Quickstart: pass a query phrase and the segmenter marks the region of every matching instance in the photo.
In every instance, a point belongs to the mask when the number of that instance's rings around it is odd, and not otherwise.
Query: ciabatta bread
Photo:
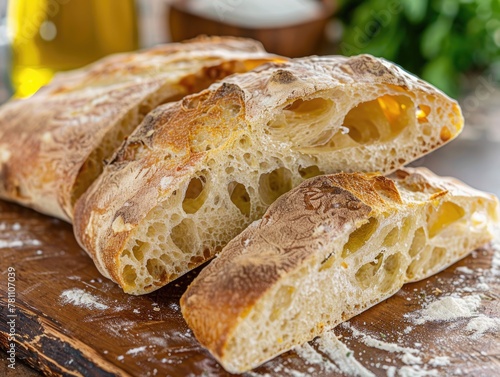
[[[186,97],[183,101],[164,105],[152,111],[118,151],[97,181],[78,202],[75,211],[75,234],[80,243],[93,258],[100,272],[117,282],[127,293],[140,294],[152,291],[208,260],[229,241],[263,213],[274,200],[307,178],[318,174],[342,171],[378,171],[388,173],[446,143],[461,131],[463,120],[458,105],[439,91],[388,62],[365,55],[351,58],[338,57],[304,58],[278,65],[266,64],[250,72],[229,77],[198,94]]]
[[[28,99],[9,102],[0,108],[0,197],[31,207],[41,212],[71,221],[75,201],[102,171],[103,160],[107,159],[150,110],[159,104],[179,99],[187,94],[197,92],[208,87],[213,82],[235,72],[245,72],[267,61],[281,61],[285,59],[266,54],[258,42],[243,39],[214,37],[198,39],[183,43],[165,45],[139,52],[116,55],[104,59],[84,69],[58,75],[50,84]]]
[[[471,251],[492,239],[492,225],[499,222],[498,201],[494,196],[477,191],[455,180],[437,177],[426,169],[404,169],[396,172],[392,180],[379,175],[339,174],[312,178],[278,199],[267,211],[262,220],[255,222],[229,243],[215,259],[196,278],[181,298],[182,313],[197,338],[229,372],[240,373],[253,368],[287,350],[308,341],[394,294],[406,283],[425,278],[438,272],[467,255]]]

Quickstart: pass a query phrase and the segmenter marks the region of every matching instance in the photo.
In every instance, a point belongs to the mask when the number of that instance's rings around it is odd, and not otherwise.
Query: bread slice
[[[152,111],[116,154],[101,176],[75,206],[75,234],[81,245],[92,256],[101,273],[117,282],[127,293],[142,294],[158,288],[206,261],[253,221],[259,218],[274,200],[307,178],[318,174],[345,171],[380,171],[387,173],[446,143],[461,131],[463,120],[458,105],[442,93],[386,61],[366,55],[352,58],[330,57],[297,59],[280,65],[266,64],[248,73],[232,76],[196,95],[186,97],[183,101],[162,106]]]
[[[181,298],[181,312],[197,338],[229,372],[240,373],[251,369],[287,350],[308,341],[394,294],[406,283],[425,278],[440,271],[492,239],[492,225],[499,222],[498,201],[494,196],[477,191],[453,179],[439,177],[424,168],[399,170],[392,180],[376,174],[343,173],[312,178],[278,199],[268,210],[262,219],[255,222],[228,244],[217,257],[196,278]]]
[[[260,43],[245,39],[212,37],[203,38],[181,43],[158,46],[144,51],[117,55],[106,58],[84,69],[60,74],[50,84],[28,99],[9,102],[0,108],[0,197],[32,207],[41,212],[71,221],[75,201],[102,171],[102,160],[107,159],[150,110],[159,104],[179,99],[187,94],[197,92],[208,87],[213,82],[235,72],[245,72],[265,62],[286,60],[279,57],[265,53]]]

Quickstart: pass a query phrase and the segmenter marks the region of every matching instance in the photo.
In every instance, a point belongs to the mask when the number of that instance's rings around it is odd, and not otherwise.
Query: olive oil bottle
[[[138,49],[137,13],[134,0],[10,0],[8,4],[7,21],[12,50],[11,78],[16,97],[30,96],[51,79],[55,72],[73,69],[86,65],[106,55],[119,52]]]

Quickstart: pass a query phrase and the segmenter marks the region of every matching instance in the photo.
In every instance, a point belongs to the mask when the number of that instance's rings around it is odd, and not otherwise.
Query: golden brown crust
[[[239,38],[207,37],[180,43],[159,46],[139,52],[123,54],[108,57],[83,69],[57,75],[52,82],[28,99],[12,101],[0,108],[0,197],[32,207],[39,211],[68,220],[72,218],[76,182],[89,156],[119,124],[133,113],[139,119],[158,103],[173,100],[207,87],[211,83],[232,73],[246,71],[266,61],[283,59],[265,53],[258,42]]]
[[[318,255],[325,244],[329,243],[328,239],[336,240],[372,217],[420,207],[444,197],[484,198],[484,208],[497,208],[497,199],[493,196],[473,189],[454,179],[440,178],[424,168],[409,168],[396,171],[393,180],[374,174],[345,173],[315,177],[306,181],[280,198],[270,206],[261,220],[255,222],[228,244],[223,250],[196,278],[181,298],[181,307],[183,315],[198,340],[226,367],[234,364],[226,358],[229,340],[239,324],[266,294],[289,274],[304,266],[306,260]],[[488,241],[489,233],[483,229],[484,235],[468,251]],[[420,197],[412,202],[407,200],[416,192]],[[492,221],[499,221],[496,213],[490,213]],[[405,201],[401,200],[403,191],[407,192]],[[457,258],[461,258],[466,254],[462,253]]]

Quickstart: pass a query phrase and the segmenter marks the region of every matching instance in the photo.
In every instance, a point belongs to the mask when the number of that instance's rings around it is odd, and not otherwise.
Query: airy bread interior
[[[119,258],[120,283],[127,293],[144,293],[159,287],[209,259],[227,243],[253,221],[261,217],[267,207],[280,196],[306,179],[320,174],[344,171],[370,171],[377,170],[387,173],[446,142],[458,134],[462,126],[460,111],[456,105],[436,106],[434,96],[417,96],[398,87],[364,85],[363,92],[353,88],[351,93],[340,95],[338,90],[322,91],[284,103],[258,122],[250,123],[244,118],[243,104],[226,99],[218,105],[223,107],[217,127],[234,130],[227,140],[213,142],[210,129],[215,123],[202,119],[207,123],[195,137],[191,151],[206,153],[204,158],[181,183],[170,184],[166,177],[164,183],[171,193],[146,215],[134,230]],[[193,97],[187,106],[197,106],[198,113],[210,112],[199,97]],[[152,152],[168,155],[170,149]],[[135,152],[136,160],[141,153]]]
[[[217,333],[221,341],[207,342],[210,322],[203,324],[202,309],[195,302],[206,288],[215,289],[217,283],[210,287],[200,288],[203,284],[212,284],[219,274],[224,274],[224,268],[217,272],[216,267],[193,284],[194,290],[181,299],[184,314],[197,337],[201,332],[201,340],[228,371],[238,373],[249,370],[285,351],[310,340],[397,292],[403,284],[425,278],[440,271],[491,239],[491,224],[498,222],[497,201],[492,197],[470,195],[437,190],[433,193],[420,186],[397,180],[396,184],[402,199],[402,204],[379,191],[388,205],[382,210],[372,210],[369,215],[347,226],[339,232],[322,223],[318,223],[313,235],[309,235],[312,252],[291,271],[283,272],[265,293],[253,302],[252,306],[243,308],[239,306],[232,308],[235,326],[223,334]],[[228,257],[220,266],[238,264],[241,274],[231,271],[236,276],[245,276],[244,266],[259,260],[271,259],[279,253],[272,250],[272,245],[277,244],[278,235],[266,239],[269,250],[251,246],[255,239],[263,235],[259,231],[247,238],[250,230],[231,242],[243,252]],[[257,288],[262,275],[246,276]],[[217,312],[217,299],[211,298],[214,306],[209,305],[204,310]],[[292,200],[285,195],[280,201]],[[221,258],[225,257],[223,249]]]

